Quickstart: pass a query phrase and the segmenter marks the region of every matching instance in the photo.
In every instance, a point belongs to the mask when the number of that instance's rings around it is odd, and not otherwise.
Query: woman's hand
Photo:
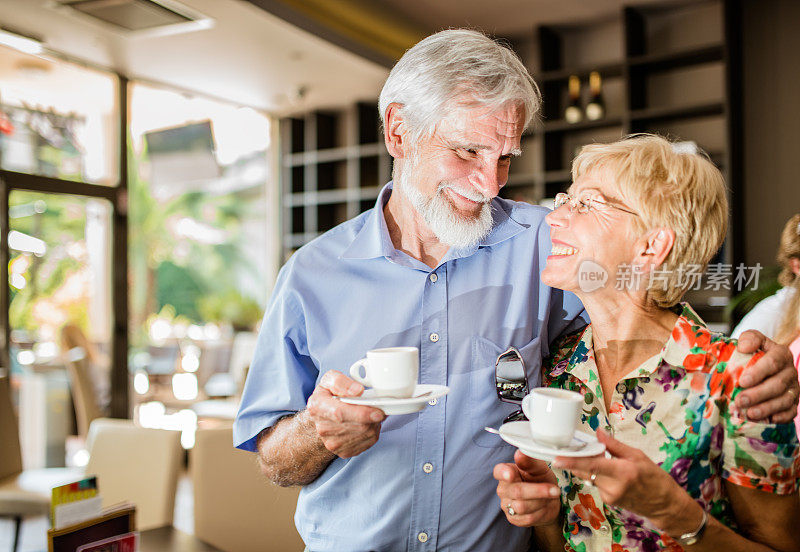
[[[553,466],[571,471],[576,476],[594,484],[599,490],[604,503],[617,506],[647,518],[663,531],[671,535],[679,535],[692,530],[698,526],[702,518],[701,508],[670,475],[638,449],[625,445],[601,430],[597,433],[599,441],[606,445],[606,449],[612,458],[601,456],[578,458],[557,457]]]
[[[558,522],[561,507],[560,492],[556,478],[545,462],[531,458],[517,450],[514,457],[515,463],[498,464],[494,467],[493,476],[498,482],[497,493],[500,498],[500,506],[511,524],[521,527],[539,526]]]

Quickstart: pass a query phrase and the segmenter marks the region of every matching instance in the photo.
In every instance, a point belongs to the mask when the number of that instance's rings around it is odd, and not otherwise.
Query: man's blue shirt
[[[303,410],[320,377],[328,370],[347,371],[368,349],[412,345],[420,348],[420,383],[448,385],[451,392],[419,413],[387,417],[376,445],[350,459],[336,458],[316,480],[302,489],[294,521],[307,546],[315,552],[428,550],[475,551],[502,549],[511,552],[528,549],[529,531],[509,525],[500,509],[491,470],[499,462],[513,462],[514,448],[483,430],[484,426],[497,427],[517,406],[499,401],[495,391],[494,361],[509,345],[518,348],[525,359],[530,385],[539,385],[541,361],[553,339],[586,323],[583,307],[575,296],[542,284],[538,278],[551,247],[545,208],[496,198],[492,201],[493,231],[476,247],[450,250],[435,270],[393,247],[382,211],[391,193],[391,182],[383,189],[374,208],[328,232],[297,251],[282,268],[263,323],[234,428],[235,446],[253,452],[258,434],[284,416]]]

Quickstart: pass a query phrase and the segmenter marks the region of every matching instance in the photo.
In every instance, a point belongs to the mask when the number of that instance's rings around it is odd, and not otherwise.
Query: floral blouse
[[[736,352],[737,341],[711,332],[688,305],[684,304],[670,338],[661,351],[619,381],[606,411],[593,350],[591,325],[560,339],[551,349],[553,353],[544,364],[544,385],[580,392],[584,398],[582,430],[593,433],[601,427],[624,443],[639,448],[671,475],[708,513],[733,529],[737,527],[722,481],[775,494],[791,494],[800,487],[800,449],[794,424],[770,424],[747,421],[732,401],[740,390],[738,377],[760,357]],[[599,491],[567,471],[556,469],[565,515],[563,532],[567,541],[566,550],[579,552],[592,551],[624,552],[629,551],[682,550],[678,543],[645,519],[623,509],[603,503]]]

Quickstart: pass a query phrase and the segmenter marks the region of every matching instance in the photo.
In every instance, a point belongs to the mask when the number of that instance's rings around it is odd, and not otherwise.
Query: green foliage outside
[[[186,323],[212,322],[229,324],[238,330],[252,328],[261,317],[262,308],[256,299],[243,296],[235,287],[234,275],[247,272],[256,277],[255,268],[241,251],[242,221],[253,217],[251,211],[258,200],[248,191],[221,195],[198,193],[182,194],[166,201],[158,201],[152,196],[148,183],[140,178],[137,165],[146,159],[146,151],[138,158],[131,152],[128,211],[129,245],[129,305],[131,346],[140,347],[147,343],[148,321],[157,315]],[[74,196],[15,191],[10,196],[11,218],[10,229],[44,240],[48,250],[42,257],[11,250],[9,273],[15,268],[26,284],[20,289],[10,285],[10,320],[12,329],[28,330],[32,336],[41,335],[44,318],[51,327],[47,337],[56,339],[56,333],[65,322],[76,323],[90,335],[88,309],[93,286],[84,280],[81,287],[72,281],[88,271],[86,248],[86,206],[89,199]],[[176,235],[172,230],[175,221],[187,217],[207,226],[225,231],[225,243],[211,244]],[[81,293],[74,293],[79,286]]]
[[[10,249],[9,273],[21,277],[24,284],[20,289],[11,281],[9,313],[12,329],[24,330],[34,334],[51,321],[54,327],[47,328],[51,334],[67,320],[77,324],[86,330],[88,325],[88,305],[84,298],[74,292],[74,286],[64,289],[71,276],[77,278],[86,261],[80,248],[70,250],[69,245],[84,242],[86,199],[63,195],[57,195],[15,190],[10,194],[9,203],[11,216],[9,224],[11,230],[44,240],[47,246],[47,252],[42,256]]]
[[[170,319],[177,317],[192,323],[212,322],[229,324],[236,329],[251,329],[260,318],[263,309],[254,298],[244,297],[234,288],[234,275],[243,272],[254,273],[255,268],[241,251],[242,235],[242,221],[252,217],[251,209],[256,201],[245,192],[216,195],[205,193],[189,193],[178,195],[165,201],[157,201],[152,195],[148,183],[140,177],[136,165],[146,161],[146,149],[138,158],[132,154],[131,172],[129,176],[129,263],[131,290],[130,312],[132,345],[139,346],[146,344],[147,319],[160,312]],[[225,232],[226,238],[223,243],[211,244],[187,238],[176,237],[169,229],[182,216]]]

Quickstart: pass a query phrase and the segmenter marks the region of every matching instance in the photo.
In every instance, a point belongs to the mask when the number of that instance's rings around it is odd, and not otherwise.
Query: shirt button
[[[610,529],[607,525],[601,525],[600,530],[603,533],[608,533]]]
[[[428,401],[428,403],[429,405],[434,406],[437,404],[438,400],[435,398]]]
[[[433,466],[431,463],[427,462],[422,467],[423,471],[427,474],[430,474],[433,470]]]
[[[436,273],[431,273],[429,276],[430,281],[433,283],[435,283],[438,279],[438,277]]]
[[[434,333],[436,332],[430,334],[429,338],[431,342],[438,342],[439,338],[439,337],[438,333]]]
[[[419,542],[423,543],[427,542],[428,538],[428,534],[425,532],[420,532],[417,537],[419,541]]]

